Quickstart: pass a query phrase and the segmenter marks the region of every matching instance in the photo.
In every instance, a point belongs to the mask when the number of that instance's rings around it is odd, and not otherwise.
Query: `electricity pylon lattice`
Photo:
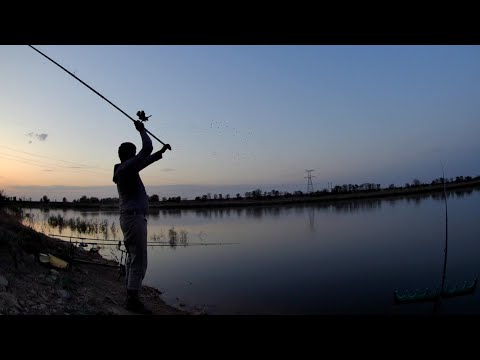
[[[310,174],[315,170],[304,170],[307,172],[307,176],[304,178],[307,178],[307,193],[311,193],[313,192],[313,188],[312,177],[316,177]]]

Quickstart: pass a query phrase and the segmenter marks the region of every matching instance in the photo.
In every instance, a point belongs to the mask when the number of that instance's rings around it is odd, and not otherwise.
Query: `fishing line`
[[[131,117],[125,112],[106,98],[104,96],[94,89],[89,85],[55,61],[37,49],[31,45],[27,45],[31,48],[40,54],[59,67],[73,77],[80,82],[107,102],[126,116],[133,122],[137,121]],[[163,142],[145,128],[145,131],[153,137],[163,145],[165,145],[165,143]],[[139,119],[145,122],[146,120],[145,116],[141,117],[138,111],[137,115],[141,118]]]

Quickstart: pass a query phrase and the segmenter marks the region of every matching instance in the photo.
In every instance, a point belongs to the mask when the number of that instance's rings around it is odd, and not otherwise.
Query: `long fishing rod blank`
[[[80,79],[75,75],[62,66],[52,59],[31,45],[27,45],[37,52],[59,67],[80,82],[88,88],[106,101],[135,123],[136,120],[134,119],[121,109],[89,85]],[[137,112],[137,116],[138,116],[140,121],[144,122],[148,120],[151,115],[147,117],[143,110]],[[163,142],[145,128],[145,131],[153,137],[163,145],[166,144]]]
[[[66,235],[55,234],[49,233],[49,236],[59,237],[73,239],[77,239],[82,240],[83,243],[88,244],[92,244],[103,243],[103,245],[117,245],[124,240],[104,239],[100,239],[85,237],[78,237]],[[225,245],[238,244],[240,243],[228,242],[223,243],[187,243],[187,245]],[[147,242],[147,244],[164,244],[168,245],[171,243],[169,242],[152,241],[154,242]],[[110,242],[110,244],[107,243]]]

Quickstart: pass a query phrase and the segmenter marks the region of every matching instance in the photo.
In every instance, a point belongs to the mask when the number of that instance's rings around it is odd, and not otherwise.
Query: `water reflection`
[[[359,211],[378,211],[382,209],[382,204],[388,204],[391,208],[402,202],[419,206],[424,202],[428,200],[434,200],[439,201],[443,200],[443,193],[423,193],[401,197],[392,197],[373,199],[366,199],[316,203],[291,204],[273,205],[263,205],[232,208],[203,208],[187,210],[194,213],[198,217],[209,219],[222,219],[234,216],[260,219],[265,216],[270,217],[278,217],[288,215],[293,211],[297,214],[302,214],[305,210],[310,211],[310,209],[322,211],[326,210],[337,213],[353,213]],[[150,208],[150,215],[154,219],[158,219],[166,216],[180,219],[186,210],[176,209],[168,209]],[[447,199],[455,198],[462,198],[476,192],[480,192],[480,188],[470,188],[468,189],[461,189],[447,192]]]
[[[309,203],[281,206],[253,206],[242,208],[194,209],[188,210],[151,209],[148,225],[148,233],[169,242],[169,229],[175,229],[178,246],[149,248],[149,266],[145,284],[155,286],[164,292],[163,298],[170,304],[178,305],[178,298],[189,307],[212,305],[207,307],[209,313],[354,314],[430,313],[432,309],[414,305],[398,308],[393,305],[392,290],[419,288],[439,282],[444,258],[444,211],[442,193],[397,198],[390,198],[324,203]],[[448,192],[449,210],[449,228],[448,279],[450,283],[460,282],[480,272],[480,246],[478,242],[480,203],[480,190]],[[118,213],[114,211],[98,211],[52,210],[45,212],[33,209],[32,213],[40,220],[59,215],[85,221],[96,218],[99,225],[107,218],[110,235],[112,222],[118,223]],[[480,313],[480,300],[477,294],[443,304],[442,313]],[[240,244],[229,246],[181,246],[182,235],[185,242],[207,241],[214,243],[236,242]],[[123,236],[117,226],[117,239]]]
[[[307,208],[307,211],[309,219],[309,228],[311,232],[314,232],[315,230],[315,209],[314,207],[311,207]]]
[[[282,205],[252,206],[240,208],[196,209],[187,210],[169,209],[162,209],[154,208],[150,209],[149,215],[154,219],[159,219],[163,217],[175,218],[180,219],[187,211],[195,214],[195,216],[207,219],[220,219],[235,217],[245,217],[253,219],[260,219],[263,217],[279,217],[294,213],[298,215],[304,213],[306,209],[310,211],[309,209],[324,210],[343,213],[350,213],[362,210],[380,210],[382,205],[382,200],[364,200],[360,201],[337,202],[326,204],[302,204]]]

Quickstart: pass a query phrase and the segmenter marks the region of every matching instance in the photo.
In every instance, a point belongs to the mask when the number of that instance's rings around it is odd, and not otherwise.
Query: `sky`
[[[314,191],[325,188],[330,184],[359,184],[367,182],[402,185],[415,179],[427,182],[442,176],[442,162],[447,177],[480,175],[480,163],[476,157],[480,152],[480,46],[304,46],[253,46],[73,45],[34,45],[38,49],[73,73],[132,117],[141,109],[151,118],[144,124],[150,132],[172,147],[163,158],[141,172],[148,195],[193,197],[208,193],[239,194],[256,189],[288,191],[307,190],[306,170],[312,169]],[[11,196],[39,199],[44,194],[53,199],[76,199],[82,196],[118,197],[112,178],[113,165],[118,162],[117,149],[122,142],[132,142],[140,149],[142,141],[131,120],[85,86],[26,45],[12,46],[2,45],[0,50],[0,190]],[[154,152],[163,146],[153,138]]]

